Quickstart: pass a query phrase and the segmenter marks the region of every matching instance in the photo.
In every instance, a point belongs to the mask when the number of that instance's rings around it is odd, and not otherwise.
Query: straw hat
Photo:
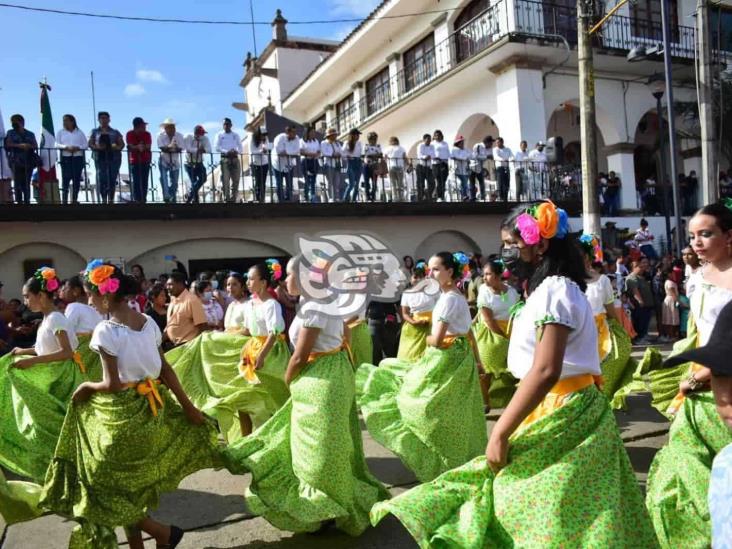
[[[329,128],[326,132],[325,137],[336,136],[338,135],[338,133],[335,128]]]
[[[176,125],[175,119],[168,117],[160,124],[160,127],[163,127],[169,125]]]

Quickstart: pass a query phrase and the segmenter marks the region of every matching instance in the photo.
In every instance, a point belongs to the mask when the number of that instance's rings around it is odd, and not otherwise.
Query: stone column
[[[632,143],[624,143],[622,142],[606,146],[605,150],[607,158],[608,171],[614,171],[621,181],[620,210],[639,210],[635,181],[634,152],[636,145]]]
[[[390,83],[389,86],[390,99],[389,104],[392,104],[398,101],[404,91],[403,88],[404,84],[401,72],[403,68],[403,64],[401,55],[399,52],[395,52],[386,58],[387,64],[388,62]]]

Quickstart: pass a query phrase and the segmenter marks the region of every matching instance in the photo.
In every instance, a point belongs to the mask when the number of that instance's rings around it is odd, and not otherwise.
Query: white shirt
[[[402,169],[405,167],[406,159],[406,152],[404,148],[399,145],[390,145],[384,149],[383,153],[386,160],[388,169]]]
[[[433,311],[439,298],[439,294],[430,295],[423,291],[413,292],[405,291],[402,295],[400,305],[403,306],[408,307],[410,314],[414,314]]]
[[[697,270],[695,274],[691,276],[691,284],[694,288],[693,292],[689,298],[690,302],[690,310],[697,328],[698,334],[698,346],[703,346],[707,344],[711,335],[712,330],[720,313],[724,306],[732,300],[732,291],[718,286],[715,286],[704,281],[703,268]]]
[[[343,342],[343,336],[344,324],[341,319],[320,314],[313,311],[304,319],[298,315],[294,318],[289,330],[289,337],[293,347],[296,346],[300,333],[301,328],[306,327],[320,329],[319,333],[311,352],[326,352],[340,347]]]
[[[469,151],[454,146],[451,152],[451,157],[453,161],[454,170],[457,175],[467,175],[468,171],[468,164],[471,154]]]
[[[605,305],[610,305],[614,303],[614,293],[610,279],[606,275],[602,275],[595,281],[588,281],[585,294],[590,304],[594,316],[606,313]]]
[[[159,350],[162,340],[161,331],[153,319],[146,315],[146,322],[140,331],[133,330],[127,326],[108,320],[103,321],[95,328],[90,344],[90,348],[100,354],[102,350],[108,354],[117,358],[117,365],[119,378],[122,383],[134,383],[148,378],[157,379],[160,375],[162,365]]]
[[[363,154],[363,147],[361,142],[357,141],[354,145],[353,151],[350,150],[348,142],[344,143],[341,149],[342,156],[345,158],[360,158]]]
[[[211,299],[207,304],[201,300],[205,314],[206,314],[208,324],[213,327],[218,326],[219,322],[224,318],[224,313],[222,308],[220,304],[215,299]]]
[[[280,305],[275,298],[264,301],[254,300],[249,301],[250,305],[245,311],[247,326],[252,336],[267,336],[271,334],[279,334],[283,332],[285,328],[285,324]]]
[[[600,362],[598,351],[598,338],[596,326],[590,305],[585,295],[575,283],[564,277],[550,276],[545,279],[528,298],[524,307],[514,318],[508,353],[508,368],[517,379],[523,379],[533,366],[538,334],[542,325],[549,324],[558,324],[569,327],[570,331],[565,351],[560,379],[582,374],[601,375]]]
[[[321,160],[323,166],[328,167],[336,168],[337,164],[342,152],[339,144],[336,140],[332,143],[326,140],[325,140],[320,143]]]
[[[520,150],[515,153],[514,158],[517,164],[516,167],[518,168],[525,169],[528,165],[527,161],[529,160],[529,153]]]
[[[378,156],[382,154],[382,150],[379,144],[372,145],[367,143],[364,147],[363,153],[365,157],[365,162],[368,164],[372,164],[378,162]]]
[[[67,304],[64,313],[70,324],[70,328],[77,334],[91,334],[99,323],[103,320],[101,315],[93,307],[81,303],[76,302]]]
[[[504,146],[503,148],[493,147],[493,155],[494,159],[500,167],[509,167],[509,160],[513,159],[513,154],[510,148]]]
[[[469,331],[472,319],[467,301],[463,296],[453,291],[442,292],[433,310],[432,331],[433,336],[437,335],[439,328],[438,321],[448,324],[447,335],[466,335]]]
[[[241,329],[246,327],[246,321],[247,301],[234,301],[227,306],[224,321],[224,329]]]
[[[187,153],[187,157],[188,163],[197,164],[203,162],[203,154],[212,152],[210,141],[206,135],[199,136],[197,140],[195,134],[189,134],[185,137],[184,146]],[[202,147],[204,152],[199,153],[199,145]]]
[[[531,163],[530,168],[534,171],[545,171],[547,162],[547,157],[545,153],[536,149],[534,149],[529,152],[528,157]]]
[[[473,145],[470,163],[471,170],[475,173],[481,173],[483,169],[483,165],[485,161],[488,157],[488,150],[482,142],[480,142]]]
[[[427,145],[423,143],[419,143],[417,150],[417,154],[419,161],[420,165],[428,167],[432,165],[432,161],[435,157],[435,150],[433,145]]]
[[[56,137],[56,147],[62,150],[61,155],[64,157],[69,157],[74,156],[79,157],[84,156],[84,152],[88,146],[88,141],[84,133],[76,127],[74,130],[70,132],[65,129],[58,130]],[[79,150],[73,153],[65,149],[70,146],[77,147]]]
[[[315,139],[308,141],[301,139],[300,142],[300,150],[301,154],[318,154],[321,150],[321,146],[319,142]],[[312,158],[311,156],[306,158]]]
[[[654,238],[650,230],[646,229],[638,228],[634,237],[637,242],[639,246],[648,245],[652,245]]]
[[[259,145],[255,145],[251,138],[248,142],[248,146],[250,157],[250,164],[260,166],[269,164],[269,152],[272,148],[272,144],[266,139],[261,141]]]
[[[72,350],[76,350],[78,346],[78,340],[74,331],[68,319],[60,312],[55,311],[44,317],[37,331],[36,340],[34,347],[35,351],[38,356],[46,355],[62,351],[62,349],[56,337],[57,333],[62,331],[66,333]]]
[[[444,141],[433,141],[435,154],[434,158],[438,159],[445,162],[449,161],[450,155],[450,148],[447,142],[443,140]]]
[[[215,150],[220,153],[227,153],[230,151],[235,151],[240,154],[243,153],[243,149],[240,137],[236,132],[231,131],[229,132],[221,131],[216,135],[215,142]]]
[[[513,287],[508,286],[506,292],[499,294],[494,293],[485,283],[479,287],[476,301],[478,308],[485,308],[490,310],[494,319],[497,320],[506,321],[510,319],[510,310],[519,300],[519,295]]]
[[[281,133],[275,137],[273,142],[272,163],[273,168],[281,172],[289,171],[298,164],[300,152],[300,140],[297,136],[291,140],[288,138],[286,133]]]
[[[181,152],[185,150],[185,138],[179,132],[175,132],[173,136],[169,136],[164,130],[157,135],[157,144],[158,148],[173,146],[178,148]],[[181,161],[181,153],[167,153],[163,152],[160,156],[160,160],[163,165],[175,167],[180,167]]]

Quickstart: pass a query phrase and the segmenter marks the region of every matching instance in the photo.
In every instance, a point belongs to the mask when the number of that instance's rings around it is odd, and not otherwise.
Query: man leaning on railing
[[[146,203],[152,156],[151,150],[152,140],[152,136],[146,129],[147,124],[142,117],[135,117],[132,122],[133,129],[127,132],[126,137],[128,163],[128,167],[131,179],[131,193],[133,202]]]
[[[238,197],[238,190],[242,172],[240,156],[243,152],[243,149],[240,136],[236,132],[232,131],[232,121],[229,117],[223,119],[223,130],[217,134],[215,142],[215,151],[221,153],[221,176],[223,196],[224,201],[228,203],[236,202]]]
[[[88,145],[86,135],[78,128],[75,116],[66,113],[63,117],[63,128],[56,134],[56,147],[61,150],[62,198],[63,204],[68,204],[70,185],[71,183],[71,204],[78,204],[78,199],[85,162],[85,151]]]
[[[204,163],[204,155],[211,153],[211,145],[203,126],[196,125],[192,134],[188,134],[185,138],[186,162],[185,166],[190,182],[190,190],[186,197],[186,204],[199,203],[199,192],[206,180],[206,169]]]
[[[99,111],[98,116],[99,127],[92,130],[88,145],[94,152],[96,171],[97,192],[103,204],[110,204],[114,203],[115,190],[121,164],[121,151],[124,147],[124,141],[120,132],[110,126],[111,117],[107,111]]]
[[[295,127],[287,126],[284,132],[277,135],[273,142],[273,154],[272,165],[275,177],[277,197],[279,203],[288,202],[292,201],[293,197],[293,171],[298,164],[300,152],[300,141],[296,133]]]
[[[157,138],[158,147],[161,151],[159,163],[160,179],[165,203],[175,203],[177,200],[178,179],[180,174],[181,158],[181,154],[185,147],[185,140],[182,134],[176,131],[176,122],[171,118],[166,118],[161,125],[161,131]]]

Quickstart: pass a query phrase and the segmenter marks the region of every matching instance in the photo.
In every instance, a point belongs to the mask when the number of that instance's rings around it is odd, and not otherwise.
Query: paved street
[[[187,478],[176,492],[164,496],[156,517],[166,522],[172,522],[187,530],[180,549],[228,549],[259,548],[306,549],[319,547],[364,549],[389,547],[395,549],[417,547],[397,521],[391,517],[358,538],[352,538],[334,531],[320,535],[295,535],[277,530],[263,520],[248,513],[242,495],[250,480],[250,476],[234,476],[225,471],[204,470]],[[617,416],[622,436],[640,484],[644,488],[648,468],[655,453],[665,442],[669,423],[649,406],[647,395],[638,395],[629,399],[630,413],[618,412]],[[4,530],[4,536],[0,542],[0,549],[65,549],[73,524],[54,516],[50,516],[8,528],[0,521],[0,530]],[[364,445],[369,466],[374,474],[391,488],[392,494],[397,494],[414,485],[415,477],[402,466],[398,458],[373,441],[364,429]],[[489,417],[489,430],[498,414],[492,413]],[[156,545],[150,541],[145,546],[151,548]]]

